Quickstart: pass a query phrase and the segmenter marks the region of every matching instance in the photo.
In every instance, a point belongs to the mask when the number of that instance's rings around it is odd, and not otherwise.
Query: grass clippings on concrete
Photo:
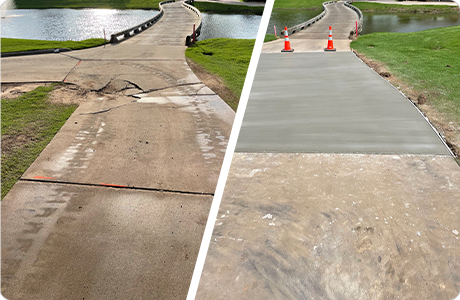
[[[386,77],[422,110],[430,120],[445,137],[448,143],[458,156],[460,152],[460,44],[459,40],[460,32],[460,26],[440,28],[410,33],[374,33],[361,36],[351,43],[351,48],[364,55],[369,60],[378,62],[390,73]]]
[[[16,98],[2,98],[1,101],[1,153],[1,198],[3,199],[8,192],[38,156],[64,124],[77,107],[75,104],[64,104],[52,103],[49,99],[50,92],[55,89],[55,85],[51,85],[46,87],[41,86]]]
[[[97,38],[80,41],[53,41],[41,40],[23,39],[5,38],[1,38],[1,53],[14,52],[49,49],[66,48],[70,49],[75,50],[94,47],[104,45],[106,42],[102,39]]]
[[[189,47],[186,51],[186,57],[190,59],[208,72],[222,79],[222,84],[227,87],[231,94],[220,95],[217,91],[215,91],[232,109],[236,111],[241,94],[252,53],[255,41],[254,39],[239,39],[217,38],[197,42],[194,47]],[[191,66],[194,72],[193,66]]]

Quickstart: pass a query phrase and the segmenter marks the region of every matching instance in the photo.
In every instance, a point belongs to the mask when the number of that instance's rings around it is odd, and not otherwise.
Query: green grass
[[[315,10],[322,11],[322,3],[326,1],[324,0],[276,0],[273,7],[273,10]]]
[[[363,2],[356,2],[352,4],[364,12],[371,12],[378,13],[389,12],[393,13],[397,12],[404,13],[428,13],[432,14],[449,13],[460,13],[459,7],[440,5],[412,5],[390,4],[386,4]]]
[[[194,6],[202,12],[208,13],[225,14],[242,14],[259,15],[263,14],[264,7],[255,7],[239,5],[231,5],[218,3],[202,2],[194,2]]]
[[[460,123],[460,26],[453,27],[440,28],[410,33],[376,33],[360,36],[357,41],[351,43],[352,48],[372,59],[382,62],[392,74],[410,86],[415,92],[427,94],[427,102],[448,119]]]
[[[236,110],[243,86],[253,49],[255,40],[217,38],[197,42],[195,46],[189,47],[186,51],[186,56],[198,64],[211,73],[215,74],[224,79],[226,85],[235,95],[235,99],[224,99],[232,109]]]
[[[264,42],[269,42],[277,39],[277,37],[273,34],[266,34],[264,40]]]
[[[78,106],[74,105],[53,104],[49,102],[48,97],[50,92],[54,89],[54,85],[47,87],[40,87],[15,99],[1,99],[1,126],[2,134],[1,177],[1,198],[3,198],[51,140]],[[18,144],[16,142],[12,148],[10,141],[22,141]]]
[[[124,9],[154,9],[158,10],[160,1],[158,0],[39,0],[14,0],[17,8],[20,9],[34,9],[57,8],[101,8]]]
[[[37,40],[23,39],[1,38],[1,53],[10,52],[14,52],[34,50],[50,49],[61,48],[67,48],[75,50],[80,49],[94,47],[102,45],[105,43],[104,39],[89,39],[81,41],[55,41]]]

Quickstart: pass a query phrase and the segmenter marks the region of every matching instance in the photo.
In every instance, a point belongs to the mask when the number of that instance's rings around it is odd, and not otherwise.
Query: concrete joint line
[[[111,188],[117,189],[138,190],[149,191],[169,193],[184,194],[193,195],[214,196],[214,193],[200,192],[187,191],[175,190],[166,189],[150,188],[143,187],[127,186],[112,184],[101,183],[97,184],[86,183],[70,182],[54,180],[24,178],[20,178],[20,181],[33,182],[47,183],[54,184],[71,185],[82,186],[94,187]]]
[[[66,82],[67,78],[70,74],[81,62],[81,60],[79,60],[76,64],[67,74],[64,78],[62,82]]]

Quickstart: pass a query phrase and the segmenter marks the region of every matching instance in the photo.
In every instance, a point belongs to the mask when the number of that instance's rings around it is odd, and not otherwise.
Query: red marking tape
[[[57,178],[48,177],[36,176],[33,178],[40,179],[49,179],[52,180]]]
[[[79,61],[77,65],[77,66],[80,65],[81,61]]]
[[[100,185],[114,187],[126,187],[124,188],[128,187],[124,185],[108,184],[104,183],[100,183]]]

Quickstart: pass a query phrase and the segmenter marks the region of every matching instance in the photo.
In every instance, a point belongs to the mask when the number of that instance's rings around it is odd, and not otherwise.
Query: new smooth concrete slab
[[[116,189],[110,188],[27,182],[22,181],[15,185],[2,202],[2,294],[9,299],[185,299],[193,271],[212,197],[205,196]]]
[[[409,100],[351,53],[299,53],[261,54],[253,85],[236,147],[237,152],[301,152],[334,153],[372,153],[449,154],[448,150],[437,134]]]
[[[451,156],[407,155],[235,153],[214,229],[200,282],[196,299],[341,299],[358,300],[365,299],[452,300],[459,294],[460,287],[460,168]]]
[[[57,54],[44,54],[40,55],[1,58],[1,77],[2,83],[15,82],[25,82],[54,81],[56,82],[63,81],[67,75],[79,62],[77,59]]]

